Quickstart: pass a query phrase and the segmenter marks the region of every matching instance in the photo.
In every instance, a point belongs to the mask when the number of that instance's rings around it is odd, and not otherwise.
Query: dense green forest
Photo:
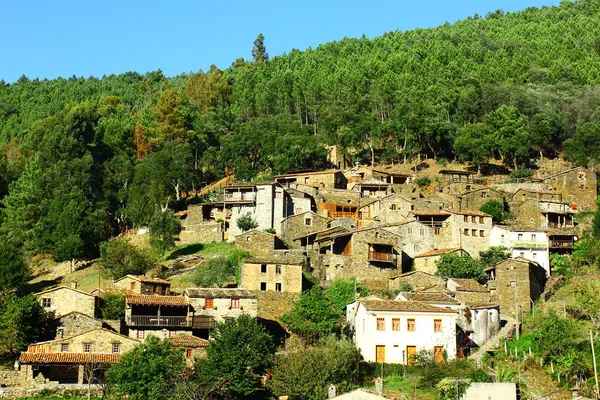
[[[510,169],[529,164],[537,158],[561,155],[581,166],[593,162],[600,152],[600,4],[593,0],[580,0],[549,8],[531,8],[515,13],[496,12],[429,29],[389,33],[374,39],[346,39],[268,59],[262,35],[255,41],[251,61],[238,59],[226,71],[213,67],[209,71],[166,78],[160,70],[143,75],[133,72],[102,77],[32,80],[24,76],[14,83],[0,82],[0,233],[2,242],[30,252],[48,252],[60,260],[98,255],[99,243],[129,227],[147,224],[160,208],[181,206],[181,192],[191,192],[231,172],[244,181],[261,173],[325,167],[326,145],[337,144],[352,161],[405,162],[426,158],[447,158],[479,164],[491,159],[502,160]]]

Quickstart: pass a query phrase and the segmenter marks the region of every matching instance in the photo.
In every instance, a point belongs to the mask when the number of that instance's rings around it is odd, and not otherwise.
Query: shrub
[[[521,166],[510,174],[510,178],[513,180],[520,180],[528,178],[532,176],[533,176],[533,172],[531,169]]]
[[[101,297],[99,311],[101,319],[106,320],[119,320],[124,319],[125,315],[125,298],[123,295],[116,293],[104,293]]]
[[[415,180],[415,182],[419,187],[423,187],[428,186],[431,184],[431,179],[428,177],[420,177]]]
[[[144,274],[155,265],[153,259],[148,252],[137,248],[123,238],[114,238],[100,245],[101,255],[100,262],[102,266],[102,270],[104,275],[117,279],[129,274],[140,275]]]
[[[224,256],[219,256],[209,259],[196,269],[195,273],[192,280],[198,287],[223,287],[229,284],[235,273],[235,266],[230,259]]]
[[[508,215],[504,210],[504,206],[502,202],[494,199],[490,199],[483,204],[480,208],[480,212],[481,211],[490,215],[493,217],[493,223],[499,223],[507,219]]]
[[[237,218],[237,224],[238,228],[242,230],[243,232],[255,229],[259,226],[257,221],[253,218],[250,212],[249,212]]]

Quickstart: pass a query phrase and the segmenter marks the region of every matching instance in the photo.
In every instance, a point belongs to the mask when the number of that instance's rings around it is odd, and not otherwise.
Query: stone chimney
[[[72,281],[71,284],[71,288],[73,289],[77,289],[78,286],[77,281]]]
[[[328,388],[328,399],[332,399],[336,397],[337,395],[337,389],[335,385],[330,385]]]
[[[383,379],[379,378],[378,378],[376,379],[375,380],[375,390],[377,395],[383,397]]]

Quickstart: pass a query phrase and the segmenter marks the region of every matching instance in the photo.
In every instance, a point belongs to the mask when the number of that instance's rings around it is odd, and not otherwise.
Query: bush
[[[100,262],[102,266],[103,275],[117,279],[129,274],[140,275],[144,274],[155,265],[153,258],[148,252],[137,248],[123,238],[114,238],[100,245],[101,255]]]
[[[415,182],[419,187],[423,187],[428,186],[431,184],[431,179],[428,177],[420,177],[415,180]]]
[[[99,314],[100,318],[104,320],[120,320],[124,319],[125,315],[125,298],[123,295],[116,293],[104,293],[101,297],[100,301]]]
[[[218,256],[214,258],[209,259],[197,268],[192,279],[195,285],[202,287],[222,287],[226,286],[230,283],[235,273],[235,266],[230,259],[224,256]]]
[[[437,267],[436,275],[443,277],[456,278],[473,279],[481,283],[485,283],[484,265],[482,261],[471,258],[469,255],[465,255],[461,256],[456,253],[450,253],[448,254],[443,254],[436,263]]]
[[[499,201],[494,199],[490,199],[483,204],[480,208],[480,211],[490,215],[493,217],[493,222],[497,224],[507,219],[509,215],[505,212],[503,203]]]
[[[520,180],[528,178],[532,176],[533,176],[533,172],[531,169],[521,166],[510,174],[510,178],[513,180]]]
[[[249,212],[237,218],[237,224],[238,228],[242,230],[243,232],[255,229],[259,226],[258,222],[253,218],[250,212]]]

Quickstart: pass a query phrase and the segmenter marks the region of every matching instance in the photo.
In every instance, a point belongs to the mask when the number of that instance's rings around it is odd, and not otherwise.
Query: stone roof
[[[446,303],[458,305],[461,303],[450,296],[444,293],[438,292],[401,292],[400,294],[404,297],[409,301],[416,301],[426,303]]]
[[[128,295],[126,298],[126,304],[145,305],[173,306],[187,306],[191,303],[183,296],[174,296],[152,295],[141,295],[135,294],[133,295]]]
[[[449,212],[454,214],[463,215],[481,216],[484,217],[491,217],[491,215],[477,210],[459,210],[461,211],[453,210],[446,210]]]
[[[32,343],[28,345],[28,349],[30,347],[34,348],[40,345],[54,343],[58,343],[69,340],[75,337],[82,336],[91,332],[98,331],[102,332],[107,333],[114,336],[119,336],[130,341],[139,342],[139,340],[116,332],[105,328],[93,328],[82,332],[60,338],[56,339],[49,340],[41,342]]]
[[[456,313],[450,310],[415,301],[382,300],[374,299],[368,299],[366,300],[359,300],[359,303],[363,305],[368,311],[383,311],[406,312],[415,312],[438,313]]]
[[[120,281],[126,278],[128,278],[139,281],[144,283],[155,284],[165,284],[170,285],[170,282],[166,280],[159,278],[146,277],[145,275],[134,275],[128,274],[123,277],[116,280],[115,283]]]
[[[451,214],[450,212],[444,211],[428,211],[418,210],[414,210],[410,212],[416,216],[450,216]]]
[[[540,266],[539,265],[536,261],[529,260],[524,258],[525,257],[517,256],[519,257],[509,258],[504,260],[496,264],[491,266],[484,269],[485,273],[496,269],[497,266],[506,263],[515,261],[520,263],[525,264],[528,266],[531,264]]]
[[[499,306],[498,304],[492,303],[469,303],[465,304],[470,307],[469,308],[474,310],[477,309],[485,309],[498,308]]]
[[[23,364],[35,364],[39,363],[48,364],[82,364],[91,363],[112,364],[117,363],[121,355],[120,353],[71,353],[67,352],[49,353],[38,353],[22,352],[18,361]]]
[[[438,278],[441,280],[443,279],[438,276],[424,271],[408,271],[410,272],[400,273],[390,276],[389,280],[390,279],[394,279],[398,278],[407,277],[417,274],[422,274],[433,277]]]
[[[94,297],[92,294],[85,292],[81,290],[65,286],[59,286],[52,288],[33,294],[36,295],[40,295],[48,293],[54,291],[64,289],[69,290],[83,294],[89,296]]]
[[[170,337],[171,342],[176,346],[193,348],[204,347],[208,347],[208,340],[197,337],[190,334],[184,333],[180,333],[171,338]]]
[[[338,170],[326,170],[324,171],[304,172],[296,173],[292,173],[280,175],[275,176],[274,179],[290,177],[301,176],[319,175],[324,174],[334,174],[342,171]]]
[[[472,279],[450,278],[450,279],[457,284],[457,291],[476,292],[488,292],[488,289],[483,286],[476,281]]]
[[[444,249],[430,250],[415,256],[415,258],[420,258],[436,256],[456,252],[462,250],[459,248],[452,248],[448,249]]]
[[[186,296],[190,298],[252,298],[256,298],[256,296],[248,290],[244,288],[187,288],[185,291]]]

